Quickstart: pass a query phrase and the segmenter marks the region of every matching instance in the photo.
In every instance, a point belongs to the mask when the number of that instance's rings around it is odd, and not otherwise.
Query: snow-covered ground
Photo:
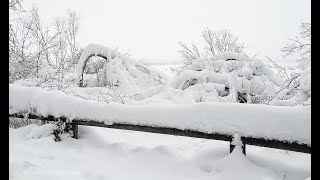
[[[229,155],[229,143],[220,141],[155,134],[93,127],[79,126],[79,139],[65,137],[61,142],[55,142],[52,135],[47,135],[51,128],[34,125],[30,125],[16,129],[9,129],[9,169],[10,179],[24,180],[77,179],[98,180],[109,179],[114,180],[137,179],[141,180],[145,179],[190,180],[236,179],[251,180],[263,179],[268,180],[274,179],[279,180],[303,180],[311,176],[311,155],[252,146],[247,146],[247,157],[243,156],[237,148]]]

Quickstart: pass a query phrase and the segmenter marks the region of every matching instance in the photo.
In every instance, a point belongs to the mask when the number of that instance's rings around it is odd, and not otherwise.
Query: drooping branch
[[[80,86],[78,87],[83,87],[83,77],[84,71],[86,67],[87,63],[91,57],[96,56],[103,58],[108,62],[108,58],[104,55],[99,53],[97,54],[91,54],[85,58],[87,59],[85,60],[83,65],[82,67],[81,78],[78,85]]]

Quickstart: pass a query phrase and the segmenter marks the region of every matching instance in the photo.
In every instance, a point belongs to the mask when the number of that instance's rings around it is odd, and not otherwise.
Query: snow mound
[[[54,130],[57,129],[57,126],[53,124],[44,124],[44,125],[33,127],[32,129],[26,137],[26,139],[39,139],[45,137],[51,136]]]
[[[242,152],[242,148],[240,146],[236,146],[230,155],[218,160],[212,164],[212,171],[213,179],[233,180],[236,179],[260,179],[281,180],[281,178],[275,174],[275,173],[270,170],[263,168],[259,167],[254,164],[249,160],[246,157]]]
[[[38,139],[51,136],[54,130],[58,128],[57,127],[55,124],[47,124],[41,125],[31,124],[29,125],[15,129],[9,129],[14,132],[15,137],[14,138],[15,140],[20,139],[27,140],[34,139]]]

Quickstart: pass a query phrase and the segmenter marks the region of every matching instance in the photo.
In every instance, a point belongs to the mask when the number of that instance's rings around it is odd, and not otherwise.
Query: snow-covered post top
[[[108,61],[111,59],[114,59],[117,55],[117,54],[113,49],[97,44],[90,44],[86,46],[82,52],[78,63],[76,66],[76,70],[77,78],[76,83],[81,86],[82,84],[83,76],[83,72],[86,66],[87,61],[93,56],[98,56],[104,58]]]
[[[242,151],[244,155],[246,154],[245,149],[245,144],[243,144],[243,141],[242,143],[241,138],[239,134],[237,133],[235,133],[232,140],[230,144],[230,153],[235,149],[241,149],[242,147]]]

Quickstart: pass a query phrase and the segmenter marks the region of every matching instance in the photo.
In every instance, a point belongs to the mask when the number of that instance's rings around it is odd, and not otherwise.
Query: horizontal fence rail
[[[89,120],[74,119],[71,122],[74,135],[75,138],[78,138],[78,125],[91,126],[118,129],[145,132],[163,134],[190,137],[208,139],[227,141],[232,141],[233,136],[225,134],[213,133],[207,133],[191,130],[183,130],[174,128],[162,127],[157,127],[140,125],[124,124],[115,123],[110,125],[103,122],[100,122]],[[294,142],[281,141],[273,139],[269,140],[261,137],[241,137],[243,144],[258,146],[263,147],[273,148],[298,152],[307,153],[311,154],[311,147],[306,144],[301,144]],[[63,117],[56,117],[50,116],[46,117],[30,114],[26,117],[29,119],[34,119],[50,121],[56,121],[67,122],[67,118]],[[25,115],[15,113],[17,114],[9,114],[9,117],[20,118],[25,118]]]

